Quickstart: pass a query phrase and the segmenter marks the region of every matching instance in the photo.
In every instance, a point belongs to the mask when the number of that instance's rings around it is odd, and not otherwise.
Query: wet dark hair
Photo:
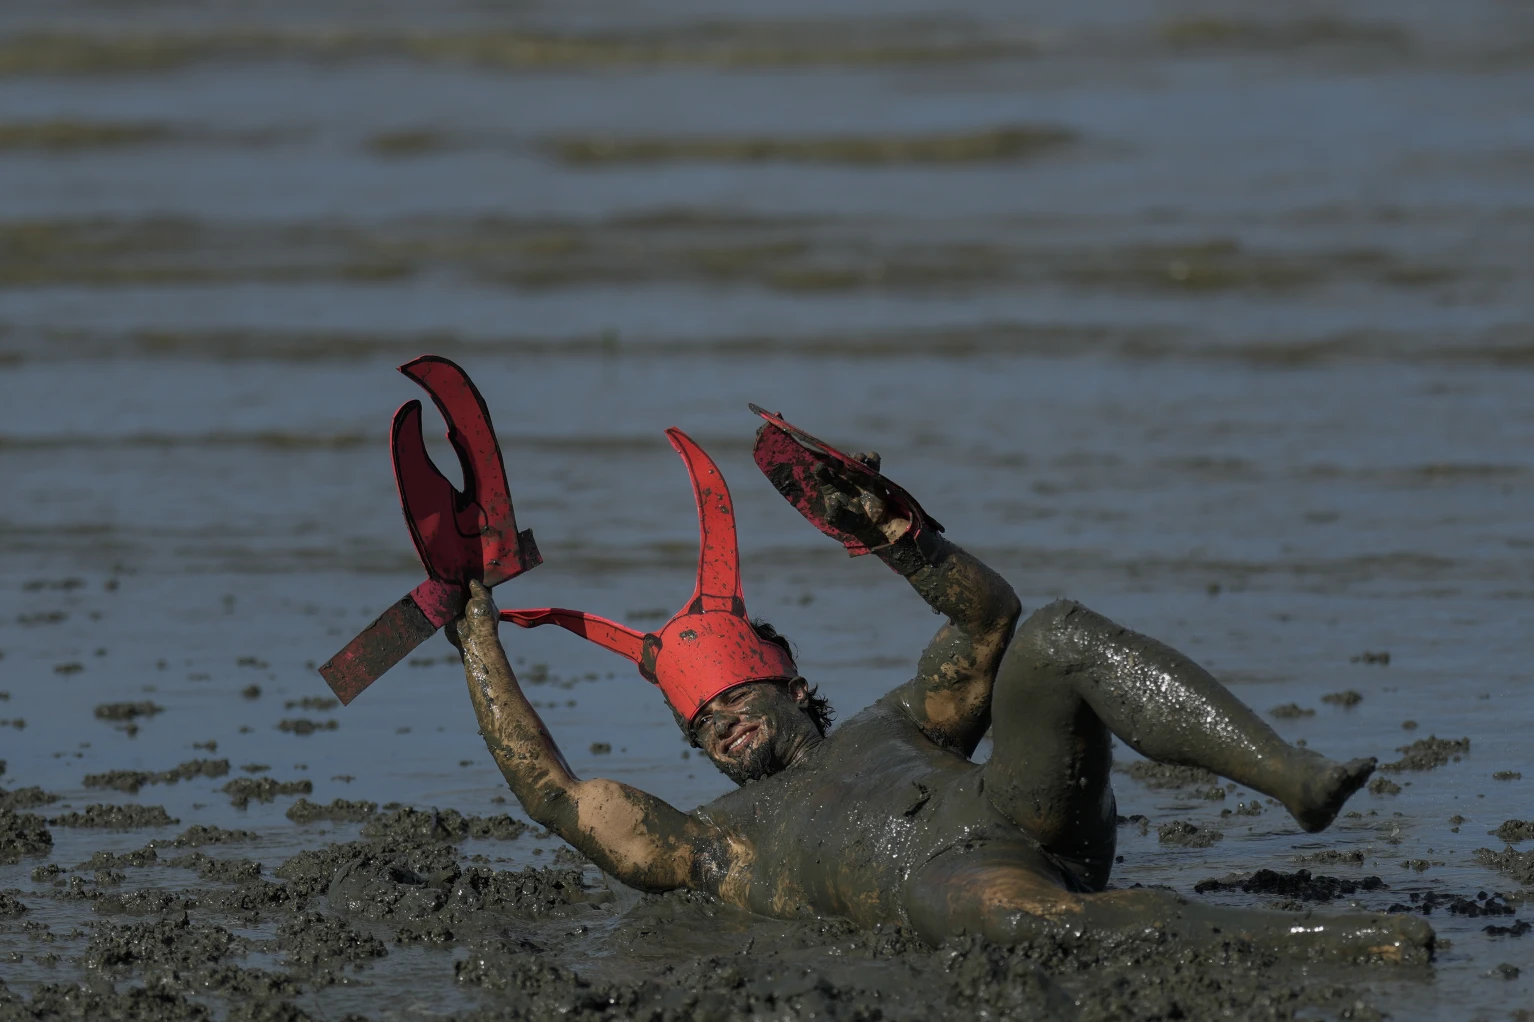
[[[806,681],[808,704],[805,711],[822,737],[826,734],[835,718],[835,712],[828,699],[818,694],[818,686],[809,685]],[[797,656],[789,639],[781,634],[768,622],[758,618],[751,621],[751,626],[760,639],[777,645],[792,657]],[[677,723],[686,736],[690,745],[695,748],[700,747],[688,722],[672,707],[672,713]]]
[[[828,699],[818,694],[818,686],[809,685],[807,712],[820,734],[824,736],[835,718],[835,712]],[[792,657],[796,659],[796,653],[789,639],[778,632],[771,624],[760,618],[751,620],[752,628],[760,639],[770,642],[780,647]]]

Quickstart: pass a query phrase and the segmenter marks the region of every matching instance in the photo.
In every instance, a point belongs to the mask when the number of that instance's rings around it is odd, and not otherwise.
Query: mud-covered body
[[[984,792],[983,766],[929,739],[893,698],[886,697],[843,723],[804,760],[771,777],[745,785],[694,811],[692,816],[721,829],[750,848],[748,909],[769,915],[792,916],[810,912],[840,915],[863,924],[904,920],[902,893],[909,875],[944,852],[986,845],[1014,845],[1020,859],[1042,866],[1046,860],[1022,830],[993,806]]]
[[[863,925],[898,923],[933,944],[966,932],[1008,944],[1065,933],[1159,931],[1201,942],[1237,939],[1271,946],[1402,959],[1430,947],[1432,931],[1418,922],[1373,915],[1298,923],[1282,914],[1234,911],[1191,904],[1162,890],[1105,891],[1117,836],[1110,772],[1113,735],[1148,758],[1209,769],[1281,800],[1306,830],[1322,830],[1374,769],[1373,759],[1341,764],[1287,743],[1203,669],[1176,651],[1068,600],[1050,604],[1016,627],[1022,609],[1004,578],[941,535],[889,514],[891,503],[826,463],[827,471],[788,477],[762,466],[812,523],[849,535],[904,577],[927,604],[946,619],[919,658],[914,676],[826,736],[810,727],[802,679],[737,685],[714,696],[684,728],[709,758],[742,787],[688,814],[619,781],[576,778],[518,686],[493,629],[499,614],[480,589],[459,632],[470,691],[487,742],[523,807],[617,879],[646,891],[692,888],[767,916],[837,915]],[[982,766],[969,759],[989,727],[994,735],[993,755]],[[754,757],[771,768],[743,770]]]

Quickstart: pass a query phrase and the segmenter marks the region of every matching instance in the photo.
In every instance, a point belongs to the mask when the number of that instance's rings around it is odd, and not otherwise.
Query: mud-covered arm
[[[922,653],[915,677],[889,694],[931,738],[970,755],[990,724],[991,694],[997,672],[1022,608],[1008,582],[972,555],[935,532],[914,537],[907,532],[876,554],[901,573],[928,605],[947,619]]]
[[[574,775],[544,724],[521,691],[497,634],[499,615],[487,590],[475,583],[464,616],[450,626],[463,659],[469,691],[483,737],[502,774],[530,817],[559,835],[608,873],[626,884],[649,892],[685,887],[718,893],[736,851],[721,831],[636,788],[608,779],[582,780]]]

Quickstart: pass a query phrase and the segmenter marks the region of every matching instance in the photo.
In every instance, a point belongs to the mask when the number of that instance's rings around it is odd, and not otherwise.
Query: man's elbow
[[[999,612],[999,622],[1009,633],[1014,629],[1022,614],[1022,603],[1009,584],[1000,603]]]
[[[516,792],[525,812],[533,822],[559,834],[574,815],[574,804],[568,791],[557,787],[545,785],[530,790]]]
[[[1022,614],[1022,606],[1020,600],[1011,586],[1003,582],[988,602],[983,629],[989,632],[1001,632],[1010,636]]]

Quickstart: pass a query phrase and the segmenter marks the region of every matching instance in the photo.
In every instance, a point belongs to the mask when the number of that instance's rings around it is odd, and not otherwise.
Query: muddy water
[[[50,825],[52,852],[0,865],[0,886],[28,910],[0,920],[0,979],[22,1001],[53,984],[116,982],[119,1012],[136,980],[215,961],[253,971],[167,996],[162,1014],[288,1002],[316,1017],[408,1018],[517,1004],[596,1012],[580,982],[617,984],[632,1013],[665,1000],[634,985],[653,975],[740,1012],[873,1011],[877,989],[942,990],[941,969],[971,992],[879,1010],[973,1014],[973,989],[1013,991],[1012,1010],[1144,1015],[1180,1010],[1498,1020],[1533,1004],[1534,937],[1485,933],[1524,918],[1518,880],[1476,862],[1504,820],[1534,816],[1530,636],[1534,634],[1534,376],[1534,21],[1510,4],[1347,5],[1275,14],[1263,7],[932,5],[748,8],[332,4],[241,12],[190,5],[14,4],[0,11],[0,686],[0,789],[38,786],[58,801],[20,810],[60,821],[92,804],[162,806],[177,823],[123,830]],[[1311,837],[1248,792],[1119,784],[1122,862],[1114,878],[1238,904],[1317,902],[1271,892],[1193,888],[1227,874],[1304,869],[1362,885],[1328,904],[1423,908],[1447,944],[1432,968],[1265,973],[1266,963],[1210,966],[1232,985],[1202,992],[1159,958],[1101,957],[1128,975],[1124,1005],[1077,979],[1069,956],[938,959],[833,927],[761,922],[681,901],[642,902],[593,875],[526,874],[529,904],[492,894],[511,870],[571,863],[551,837],[363,834],[360,821],[289,821],[298,796],[519,817],[477,736],[451,649],[437,639],[344,712],[299,702],[327,694],[312,668],[417,579],[382,441],[389,412],[413,390],[391,367],[426,350],[461,359],[490,399],[523,522],[536,531],[547,565],[498,591],[503,604],[583,606],[636,624],[659,623],[686,598],[695,539],[686,479],[659,431],[679,424],[716,454],[737,496],[749,606],[796,640],[804,669],[848,715],[905,677],[936,621],[888,570],[845,558],[777,498],[749,461],[753,399],[846,446],[869,449],[970,547],[1008,574],[1028,607],[1065,594],[1191,653],[1261,710],[1295,704],[1279,731],[1337,756],[1380,755],[1431,735],[1471,743],[1439,768],[1386,774],[1401,791],[1362,794],[1330,833]],[[651,689],[599,650],[541,631],[507,636],[531,693],[579,772],[617,777],[692,807],[729,783],[685,749]],[[374,891],[353,901],[319,848],[358,839],[411,868],[500,871],[437,938],[405,937]],[[198,851],[262,864],[263,895],[170,843],[194,824],[251,833]],[[168,771],[193,759],[229,760],[227,776],[145,781],[137,792],[85,786],[87,774]],[[799,990],[730,985],[744,948],[825,982]],[[122,952],[116,926],[172,925],[196,901],[168,959]],[[222,787],[237,777],[288,782],[290,792],[236,807]],[[1159,842],[1157,827],[1178,820],[1224,834],[1203,850]],[[1485,891],[1514,913],[1471,914],[1451,900]],[[155,861],[76,868],[156,842]],[[307,849],[323,882],[275,874]],[[160,710],[127,719],[98,705],[148,702]],[[302,921],[300,901],[353,929]]]

